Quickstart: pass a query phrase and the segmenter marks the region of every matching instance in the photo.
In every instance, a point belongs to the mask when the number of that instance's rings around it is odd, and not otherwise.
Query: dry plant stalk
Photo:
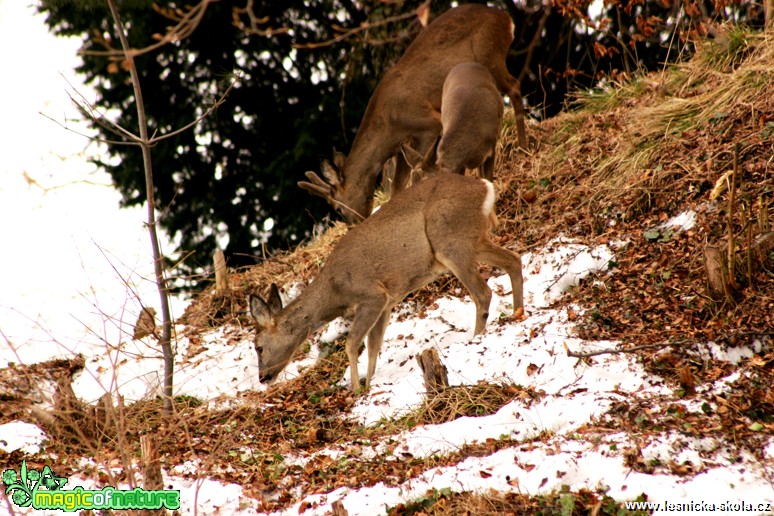
[[[753,287],[753,262],[752,258],[753,250],[752,246],[753,242],[753,226],[748,210],[743,210],[743,227],[746,227],[746,233],[747,237],[746,242],[747,247],[746,262],[748,283],[749,287]]]
[[[758,224],[761,231],[765,232],[769,231],[769,221],[767,205],[764,201],[764,199],[762,195],[758,197]]]
[[[735,250],[736,244],[733,223],[736,199],[736,184],[739,167],[739,152],[740,146],[737,141],[734,149],[733,166],[729,190],[729,195],[727,221],[728,244],[727,249],[727,273],[728,271],[727,283],[730,289],[734,290],[738,290],[738,286],[735,279]]]

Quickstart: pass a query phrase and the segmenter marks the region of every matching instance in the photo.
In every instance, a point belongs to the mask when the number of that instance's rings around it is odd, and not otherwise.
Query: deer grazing
[[[509,15],[500,9],[474,4],[466,4],[446,11],[420,32],[401,58],[385,74],[371,97],[348,156],[336,152],[333,162],[323,161],[321,169],[324,179],[311,170],[305,173],[310,182],[300,181],[299,186],[326,199],[349,223],[356,223],[370,215],[374,192],[385,163],[395,155],[397,160],[392,189],[393,195],[405,188],[410,178],[410,168],[399,151],[401,146],[406,141],[424,155],[441,132],[440,112],[443,83],[454,65],[465,62],[481,63],[491,74],[498,90],[510,97],[515,111],[520,146],[527,147],[520,82],[507,71],[505,59],[513,39],[514,25]]]
[[[441,171],[464,174],[467,169],[478,169],[480,177],[493,181],[496,147],[503,115],[503,102],[493,79],[487,68],[478,63],[470,62],[456,65],[449,73],[443,85],[441,111],[442,134],[440,138],[423,157],[407,144],[403,146],[404,157],[412,169],[412,174],[433,173]]]
[[[310,334],[324,324],[354,308],[354,316],[346,343],[352,390],[359,388],[358,359],[360,345],[367,335],[368,361],[364,388],[369,388],[392,308],[407,296],[450,270],[468,290],[476,306],[475,335],[483,332],[488,316],[491,292],[478,270],[479,261],[504,269],[511,279],[514,313],[523,311],[521,256],[493,244],[488,237],[488,228],[494,221],[494,188],[491,182],[468,176],[447,174],[433,176],[402,192],[342,238],[312,283],[284,309],[274,284],[268,301],[253,295],[248,298],[249,309],[258,329],[255,340],[261,382],[270,381],[285,368],[293,355]]]

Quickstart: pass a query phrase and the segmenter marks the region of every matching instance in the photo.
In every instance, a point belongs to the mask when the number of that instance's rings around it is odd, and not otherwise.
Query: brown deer
[[[503,102],[494,80],[486,67],[478,63],[470,62],[456,65],[449,73],[443,85],[441,111],[442,132],[440,138],[423,157],[407,144],[403,146],[404,157],[412,169],[412,174],[433,173],[441,171],[463,174],[469,169],[478,169],[480,177],[493,181],[496,147],[503,115]]]
[[[323,161],[321,170],[325,180],[309,170],[306,175],[310,182],[299,181],[299,186],[326,199],[349,223],[356,223],[370,215],[374,192],[385,163],[393,156],[398,157],[391,191],[396,194],[406,187],[410,176],[410,168],[400,153],[400,145],[407,141],[423,155],[441,132],[440,114],[442,90],[445,79],[452,68],[461,62],[479,62],[489,70],[499,91],[509,96],[514,107],[520,146],[527,147],[520,82],[507,71],[505,59],[513,39],[513,23],[509,15],[500,9],[474,4],[465,4],[443,13],[416,37],[404,54],[385,74],[371,97],[348,156],[336,152],[333,162]]]
[[[267,302],[257,296],[248,296],[249,310],[258,328],[255,340],[261,382],[269,381],[284,369],[297,349],[320,326],[353,309],[354,317],[346,343],[346,350],[349,358],[352,390],[359,388],[358,356],[361,343],[368,335],[368,366],[364,388],[369,388],[392,308],[410,294],[450,270],[468,290],[476,306],[475,335],[482,332],[487,321],[491,292],[478,270],[478,261],[506,270],[512,282],[514,313],[523,311],[521,257],[492,243],[487,235],[490,224],[494,221],[494,188],[491,182],[468,176],[447,174],[433,176],[402,192],[342,238],[312,283],[284,309],[275,285]]]

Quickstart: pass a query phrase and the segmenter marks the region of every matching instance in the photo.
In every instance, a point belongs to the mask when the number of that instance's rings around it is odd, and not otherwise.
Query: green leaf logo
[[[68,480],[64,477],[59,477],[55,475],[49,466],[45,466],[42,472],[33,469],[27,470],[26,461],[23,460],[19,474],[15,470],[9,469],[5,470],[2,475],[3,484],[6,484],[5,494],[11,496],[11,500],[17,505],[21,507],[28,507],[32,504],[34,493],[42,489],[51,491],[58,490],[65,486]]]

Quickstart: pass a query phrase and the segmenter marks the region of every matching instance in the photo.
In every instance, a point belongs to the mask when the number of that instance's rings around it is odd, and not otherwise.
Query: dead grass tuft
[[[414,424],[420,425],[427,424],[440,424],[452,421],[461,417],[478,417],[492,414],[514,399],[520,399],[528,405],[543,396],[532,389],[510,384],[493,384],[485,382],[480,382],[474,385],[467,385],[453,386],[434,394],[429,394],[418,408],[407,417]]]

